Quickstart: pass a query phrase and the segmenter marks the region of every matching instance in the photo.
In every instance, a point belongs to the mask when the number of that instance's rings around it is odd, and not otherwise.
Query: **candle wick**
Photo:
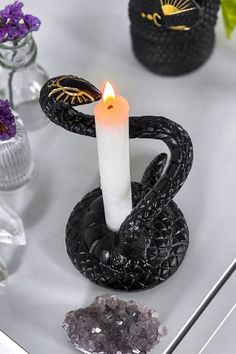
[[[106,108],[109,110],[113,109],[115,107],[112,105],[110,105]]]

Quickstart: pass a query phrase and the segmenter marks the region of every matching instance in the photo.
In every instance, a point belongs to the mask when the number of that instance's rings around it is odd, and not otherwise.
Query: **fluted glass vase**
[[[16,135],[9,140],[4,141],[0,141],[0,191],[7,191],[14,190],[23,186],[31,180],[33,176],[33,164],[29,142],[23,123],[18,117],[16,120]]]
[[[0,99],[9,99],[14,109],[19,113],[23,120],[26,130],[31,131],[39,129],[48,123],[41,110],[38,101],[41,87],[48,80],[48,76],[44,69],[36,63],[37,51],[37,47],[35,42],[31,33],[30,33],[18,43],[11,42],[7,42],[0,44],[0,64],[1,68],[0,73]]]

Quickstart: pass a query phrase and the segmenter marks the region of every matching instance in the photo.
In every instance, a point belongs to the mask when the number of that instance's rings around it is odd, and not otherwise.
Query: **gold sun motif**
[[[166,16],[169,16],[189,11],[195,10],[195,8],[191,0],[161,0],[161,4],[163,12]]]
[[[181,14],[189,12],[195,11],[197,8],[193,1],[191,0],[159,0],[161,5],[162,10],[165,17],[175,16]],[[162,19],[160,14],[156,12],[152,13],[153,14],[143,12],[142,11],[141,16],[146,19],[153,22],[158,27],[162,27]],[[170,29],[182,31],[190,30],[191,28],[190,27],[183,24],[184,25],[173,26],[169,26]]]

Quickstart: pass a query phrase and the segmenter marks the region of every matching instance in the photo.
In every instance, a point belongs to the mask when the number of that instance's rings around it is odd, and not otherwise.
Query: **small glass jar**
[[[23,223],[21,219],[16,213],[15,211],[10,208],[10,207],[0,200],[0,244],[15,245],[24,245],[26,244],[26,240]]]
[[[39,101],[40,89],[48,79],[48,76],[44,69],[36,63],[37,51],[37,47],[35,42],[31,33],[30,33],[16,44],[12,42],[7,42],[0,44],[0,70],[0,99],[7,99],[11,102],[12,106],[23,118],[24,125],[26,130],[31,131],[39,129],[48,123],[48,121],[43,114],[38,101]]]
[[[0,256],[0,287],[5,286],[6,286],[6,282],[8,277],[8,270],[6,265],[3,259]]]
[[[22,121],[18,118],[16,118],[16,135],[9,140],[4,141],[0,141],[0,191],[8,191],[17,189],[23,186],[27,183],[32,179],[34,170],[30,147],[28,138]]]
[[[6,257],[6,253],[1,246],[2,243],[9,246],[13,245],[16,246],[22,246],[26,245],[26,240],[23,223],[20,217],[7,205],[0,200],[0,286],[5,286],[8,276],[8,271],[7,266],[4,260],[3,253],[4,252]],[[7,252],[9,259],[9,251],[11,255],[10,249],[9,248]]]

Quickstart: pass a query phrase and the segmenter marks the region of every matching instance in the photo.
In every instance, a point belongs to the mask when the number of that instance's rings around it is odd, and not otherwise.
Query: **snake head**
[[[189,30],[197,24],[198,24],[202,17],[202,9],[195,0],[156,0],[152,1],[152,5],[151,12],[147,10],[140,13],[143,18],[153,22],[157,27],[163,27],[174,30]],[[156,7],[156,10],[153,9]]]
[[[49,80],[46,85],[48,97],[57,103],[67,104],[71,106],[75,106],[82,105],[94,102],[99,100],[102,98],[102,94],[99,89],[98,89],[88,81],[82,78],[76,76],[70,75],[66,75],[68,76],[63,75]]]

